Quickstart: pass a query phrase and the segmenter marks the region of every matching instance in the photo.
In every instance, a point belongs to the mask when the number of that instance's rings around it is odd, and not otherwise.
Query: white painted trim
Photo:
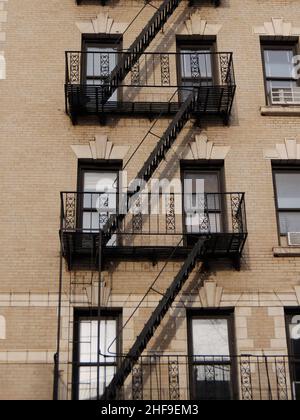
[[[294,36],[299,36],[300,34],[300,27],[292,26],[294,25],[290,22],[286,22],[283,18],[278,18],[274,17],[270,19],[272,21],[264,22],[263,26],[258,26],[253,28],[253,33],[262,36],[287,36],[285,37]]]
[[[96,18],[93,19],[77,21],[76,24],[77,27],[81,33],[90,34],[121,34],[125,31],[128,26],[128,23],[115,22],[113,18],[112,18],[106,13],[99,13]]]

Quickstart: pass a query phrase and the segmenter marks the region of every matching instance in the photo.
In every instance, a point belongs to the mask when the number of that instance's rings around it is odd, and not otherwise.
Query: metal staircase
[[[141,355],[177,296],[181,290],[185,282],[196,265],[197,259],[205,256],[206,243],[210,240],[206,237],[198,240],[189,254],[183,265],[151,316],[118,370],[110,384],[103,394],[102,399],[115,399],[120,388],[130,373],[133,366]],[[165,157],[167,152],[170,148],[189,119],[198,97],[196,87],[188,96],[185,101],[145,163],[137,175],[137,178],[147,182],[150,179],[160,163]],[[118,216],[112,216],[104,227],[102,235],[104,239],[104,245],[106,245],[118,228],[120,222],[127,216],[123,214]],[[129,194],[131,196],[139,192],[137,188]]]
[[[177,138],[182,129],[190,118],[198,97],[197,91],[196,87],[188,96],[173,119],[150,155],[137,175],[136,179],[147,181],[150,179],[162,160],[165,158],[166,154]],[[116,231],[127,214],[120,214],[111,216],[103,229],[103,234],[104,246],[108,243],[112,236]],[[129,192],[127,197],[129,198],[138,193],[140,188],[136,186],[136,189]],[[147,133],[151,134],[151,130]]]
[[[197,242],[189,248],[187,256],[182,266],[168,288],[126,356],[122,360],[113,378],[101,397],[97,395],[103,400],[112,400],[118,398],[119,392],[133,368],[145,349],[170,308],[194,269],[198,261],[206,261],[206,259],[213,258],[218,248],[219,244],[223,241],[228,250],[234,250],[236,254],[241,254],[241,236],[237,240],[234,235],[230,238],[215,235],[211,234],[209,227],[205,235],[197,238]],[[151,19],[126,53],[122,54],[117,65],[110,75],[107,83],[102,91],[101,102],[105,105],[133,67],[178,6],[181,0],[164,0]],[[152,132],[153,124],[146,135],[151,134],[160,139],[138,173],[136,179],[148,182],[154,174],[186,124],[192,117],[195,110],[203,100],[203,95],[200,91],[201,86],[189,87],[189,94],[183,103],[179,105],[179,109],[166,130],[161,137]],[[123,213],[110,216],[102,230],[94,235],[93,233],[85,240],[96,242],[90,249],[97,250],[93,256],[98,261],[98,271],[101,275],[103,250],[107,250],[109,242],[120,228],[127,214]],[[126,210],[130,210],[130,199],[137,194],[142,192],[142,187],[136,186],[127,194]],[[76,243],[68,240],[65,244],[63,238],[62,242],[68,250],[72,248],[76,256]],[[211,0],[212,4],[219,6],[219,0]],[[205,205],[206,216],[209,225],[209,213]],[[235,221],[235,213],[233,212],[232,217]],[[189,1],[189,5],[193,5],[193,1]],[[78,241],[82,248],[82,240]],[[55,370],[57,377],[59,368]],[[62,256],[65,251],[62,246]],[[168,105],[173,103],[171,98]],[[205,100],[208,101],[208,93]],[[153,292],[157,292],[153,287]]]
[[[126,379],[130,373],[133,367],[147,346],[161,322],[175,300],[196,264],[197,260],[205,256],[207,239],[200,238],[194,246],[169,288],[168,288],[154,311],[147,322],[120,366],[101,398],[103,400],[112,400],[116,398],[118,394],[118,390],[123,386]]]
[[[105,104],[116,90],[120,84],[125,78],[153,40],[175,10],[181,1],[182,0],[165,0],[157,10],[143,30],[131,45],[126,53],[122,55],[118,64],[115,69],[111,73],[108,86],[103,89],[102,94],[102,103]]]

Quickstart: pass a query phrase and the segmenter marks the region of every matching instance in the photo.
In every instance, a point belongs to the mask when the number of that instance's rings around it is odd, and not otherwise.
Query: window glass
[[[87,70],[86,75],[92,77],[108,77],[115,67],[117,63],[117,57],[116,53],[118,48],[93,47],[88,46],[86,49],[87,53]]]
[[[233,399],[233,390],[234,386],[232,381],[233,377],[229,336],[229,318],[205,317],[191,319],[191,325],[193,362],[192,371],[192,383],[193,399],[198,400],[229,400]]]
[[[281,234],[286,234],[290,232],[299,232],[300,230],[300,212],[280,212],[279,214],[279,218],[280,230]]]
[[[211,55],[210,50],[200,50],[202,49],[197,50],[181,49],[181,72],[183,78],[212,78],[212,66]]]
[[[93,366],[83,366],[79,368],[79,400],[93,400],[97,398],[97,383],[98,371],[97,367]],[[112,366],[105,367],[101,367],[99,373],[99,390],[100,396],[103,395],[105,389],[109,384],[113,378],[116,371],[116,367]]]
[[[273,80],[269,80],[267,83],[269,90],[272,89],[290,89],[297,86],[296,82],[294,81],[286,81],[280,80],[282,81]]]
[[[279,77],[291,78],[293,73],[293,55],[294,55],[292,50],[265,50],[264,53],[266,69],[266,76],[274,78]]]
[[[192,193],[194,193],[198,190],[196,188],[197,186],[197,181],[199,186],[204,185],[204,192],[209,193],[214,193],[219,192],[219,178],[218,173],[208,173],[196,171],[197,172],[186,172],[185,175],[185,180],[187,180],[186,184],[192,186]],[[190,192],[190,190],[187,191]],[[203,180],[203,184],[202,183]]]
[[[219,173],[190,171],[185,173],[184,184],[184,207],[186,215],[186,219],[185,220],[187,233],[204,233],[210,230],[212,232],[221,232],[221,199],[219,193]]]
[[[117,176],[118,176],[117,172],[85,172],[84,177],[84,191],[89,192],[94,192],[98,191],[99,192],[109,190],[115,191],[117,182]]]
[[[298,314],[290,315],[288,317],[288,337],[289,343],[290,361],[290,365],[292,380],[294,397],[296,400],[300,400],[300,311]]]
[[[84,189],[83,200],[82,227],[85,232],[96,232],[103,228],[107,222],[110,216],[115,215],[117,212],[118,172],[86,171],[83,175],[83,191]],[[107,246],[116,246],[117,236],[113,235]]]
[[[116,349],[116,342],[114,342],[117,333],[116,328],[116,320],[101,320],[100,325],[100,338],[99,343],[97,342],[98,332],[98,320],[88,321],[80,321],[80,363],[97,363],[97,355],[98,343],[101,352],[100,359],[100,363],[110,362],[110,363],[115,361]],[[111,346],[112,342],[114,344]]]
[[[298,173],[276,173],[275,177],[277,193],[278,205],[279,209],[300,209],[300,172]]]
[[[199,356],[230,356],[229,341],[228,323],[227,319],[219,319],[209,318],[207,319],[193,319],[192,322],[193,348],[193,354]]]
[[[117,65],[118,59],[118,50],[119,46],[116,41],[116,46],[109,46],[97,41],[91,42],[85,42],[85,72],[84,77],[86,85],[95,86],[107,85],[110,75]],[[87,97],[90,97],[90,101],[95,101],[95,95],[101,103],[102,90],[100,88],[96,90],[88,89],[86,93]],[[108,102],[118,102],[118,91],[117,89],[109,99]]]
[[[95,194],[84,194],[84,208],[92,210],[92,209],[105,210],[110,213],[114,213],[116,210],[117,193],[118,183],[118,172],[84,172],[84,192],[91,192]]]
[[[99,392],[101,396],[111,381],[116,370],[117,362],[117,345],[116,341],[117,333],[117,319],[108,319],[102,318],[100,322],[100,338],[98,338],[98,320],[94,319],[83,319],[79,321],[78,328],[78,364],[78,383],[75,384],[77,388],[78,396],[79,400],[88,400],[97,398],[97,380],[99,371]],[[98,362],[98,347],[100,351],[99,358],[99,370],[97,364]]]

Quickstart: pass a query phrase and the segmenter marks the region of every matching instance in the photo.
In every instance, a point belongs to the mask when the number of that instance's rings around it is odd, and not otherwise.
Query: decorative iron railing
[[[70,115],[91,114],[98,114],[108,112],[136,113],[150,112],[157,113],[162,112],[169,113],[176,112],[188,94],[187,88],[199,88],[198,102],[196,112],[202,113],[223,114],[230,113],[235,90],[235,79],[232,53],[191,52],[173,53],[144,53],[133,66],[124,79],[118,84],[118,88],[107,101],[107,92],[110,87],[112,74],[117,70],[119,61],[123,66],[130,57],[130,53],[121,51],[114,51],[92,52],[72,51],[66,52],[66,110]],[[169,99],[174,95],[172,104],[168,104]],[[178,94],[174,94],[178,89]]]
[[[122,390],[119,394],[118,399],[123,400],[169,400],[173,401],[188,400],[284,400],[300,400],[300,394],[300,359],[285,356],[273,355],[206,356],[164,355],[154,354],[141,357],[135,365]],[[68,392],[63,394],[66,399],[71,397],[72,390],[76,389],[78,397],[84,400],[97,399],[97,366],[92,366],[90,376],[85,375],[85,382],[71,382],[64,378],[64,383],[68,383]],[[108,385],[111,379],[112,372],[104,366],[100,366],[101,387],[100,392]],[[73,364],[73,372],[80,369],[79,365]],[[63,370],[60,377],[64,377]]]
[[[74,232],[90,234],[96,234],[103,229],[111,215],[126,214],[110,243],[111,246],[122,245],[129,245],[136,246],[149,244],[158,245],[175,245],[181,236],[196,236],[200,234],[247,234],[247,229],[245,203],[245,193],[215,193],[195,194],[165,193],[142,193],[130,198],[124,194],[107,192],[61,192],[61,228],[63,232]]]

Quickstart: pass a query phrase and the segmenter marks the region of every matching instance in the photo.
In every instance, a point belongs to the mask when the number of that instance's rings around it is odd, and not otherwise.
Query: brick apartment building
[[[147,2],[140,0],[0,0],[1,245],[0,322],[0,399],[116,399],[137,400],[300,399],[300,106],[299,69],[300,3],[296,0],[164,0]]]

